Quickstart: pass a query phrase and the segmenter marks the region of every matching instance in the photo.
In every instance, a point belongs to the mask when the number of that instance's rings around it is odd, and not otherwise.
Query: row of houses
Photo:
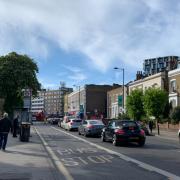
[[[32,100],[32,112],[36,112],[38,109],[43,111],[47,114],[54,114],[58,113],[64,115],[64,114],[79,115],[86,116],[86,118],[102,117],[113,118],[117,118],[118,114],[126,111],[126,99],[127,95],[131,93],[135,89],[142,89],[143,91],[150,87],[157,87],[168,92],[169,94],[169,102],[171,102],[173,107],[180,106],[180,58],[176,56],[166,56],[168,57],[163,57],[148,59],[144,60],[143,67],[143,72],[138,70],[135,80],[127,83],[124,87],[124,94],[123,91],[123,86],[118,84],[108,85],[99,85],[87,84],[82,87],[78,87],[74,92],[72,88],[61,87],[57,90],[44,90],[40,92],[37,98]],[[41,101],[41,106],[39,106],[34,102],[38,100]]]

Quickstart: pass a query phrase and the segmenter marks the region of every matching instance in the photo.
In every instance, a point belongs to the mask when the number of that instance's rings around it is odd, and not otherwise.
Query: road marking
[[[53,151],[49,146],[48,144],[39,132],[36,127],[34,127],[36,132],[40,138],[45,148],[51,157],[57,168],[64,176],[66,180],[74,180],[72,176],[70,174],[66,168],[56,155]]]
[[[137,160],[122,154],[109,149],[104,147],[88,141],[82,138],[76,136],[72,134],[65,132],[62,130],[58,129],[54,127],[50,127],[52,128],[67,135],[71,136],[79,140],[89,144],[97,148],[105,151],[113,155],[117,155],[118,156],[122,159],[128,162],[131,162],[136,164],[140,167],[147,170],[156,172],[157,173],[167,177],[171,179],[172,180],[180,180],[180,176],[178,176],[169,172],[158,168],[143,162]]]

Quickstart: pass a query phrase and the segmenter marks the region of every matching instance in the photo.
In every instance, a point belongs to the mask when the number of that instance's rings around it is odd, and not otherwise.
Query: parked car
[[[51,123],[52,119],[53,118],[47,118],[47,122],[50,123]]]
[[[52,117],[50,123],[53,124],[58,124],[59,118],[54,117],[53,119]]]
[[[78,130],[78,127],[81,125],[82,121],[83,120],[79,119],[75,118],[76,119],[69,119],[67,123],[66,122],[64,126],[65,130],[70,130],[68,131],[73,130]]]
[[[137,122],[140,127],[140,128],[144,130],[146,136],[150,136],[151,134],[149,129],[148,126],[147,128],[145,124],[138,122]]]
[[[130,120],[112,120],[114,121],[110,121],[108,125],[102,130],[101,138],[103,142],[108,141],[112,141],[113,145],[117,146],[120,143],[135,142],[139,144],[139,146],[143,146],[145,143],[146,138],[144,130],[141,129],[137,122]]]
[[[85,120],[85,122],[84,120],[80,126],[79,125],[78,132],[80,136],[81,134],[87,137],[88,136],[96,136],[94,135],[100,136],[103,128],[104,127],[104,123],[103,125],[102,121],[98,120]]]
[[[58,122],[58,126],[61,127],[61,124],[63,120],[63,118],[59,118]]]
[[[70,120],[76,118],[73,116],[64,116],[63,121],[61,121],[60,127],[65,129],[65,128],[67,124]]]

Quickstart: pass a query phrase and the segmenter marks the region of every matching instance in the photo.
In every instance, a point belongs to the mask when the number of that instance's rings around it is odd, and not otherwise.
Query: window
[[[171,80],[170,85],[170,92],[176,92],[176,80]]]

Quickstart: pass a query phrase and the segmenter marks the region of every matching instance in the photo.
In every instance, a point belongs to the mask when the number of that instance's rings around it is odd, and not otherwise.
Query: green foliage
[[[123,114],[120,113],[118,117],[118,119],[123,120],[130,120],[130,118],[128,114],[126,113],[121,113]]]
[[[0,97],[5,99],[4,109],[8,112],[12,112],[13,108],[18,106],[18,107],[22,106],[23,102],[22,95],[22,89],[26,88],[30,88],[32,90],[32,94],[35,95],[40,88],[40,85],[35,74],[38,73],[38,68],[36,63],[32,59],[25,55],[20,55],[14,52],[12,52],[5,56],[1,56],[0,59]]]
[[[167,102],[164,109],[163,116],[164,119],[169,119],[170,112],[172,111],[172,105],[171,102],[170,104],[168,100]]]
[[[135,89],[137,90],[132,91],[130,95],[128,97],[127,95],[126,106],[128,114],[129,115],[131,119],[137,120],[141,120],[141,119],[144,115],[143,100],[143,91],[139,89]]]
[[[164,91],[157,88],[150,88],[146,90],[144,96],[144,109],[147,115],[147,116],[151,117],[149,116],[153,116],[157,119],[161,119],[160,118],[163,114],[164,110],[168,100],[168,94]]]
[[[173,121],[174,124],[175,122],[175,124],[179,122],[180,120],[180,105],[179,107],[175,107],[172,112],[171,115],[171,117]]]

